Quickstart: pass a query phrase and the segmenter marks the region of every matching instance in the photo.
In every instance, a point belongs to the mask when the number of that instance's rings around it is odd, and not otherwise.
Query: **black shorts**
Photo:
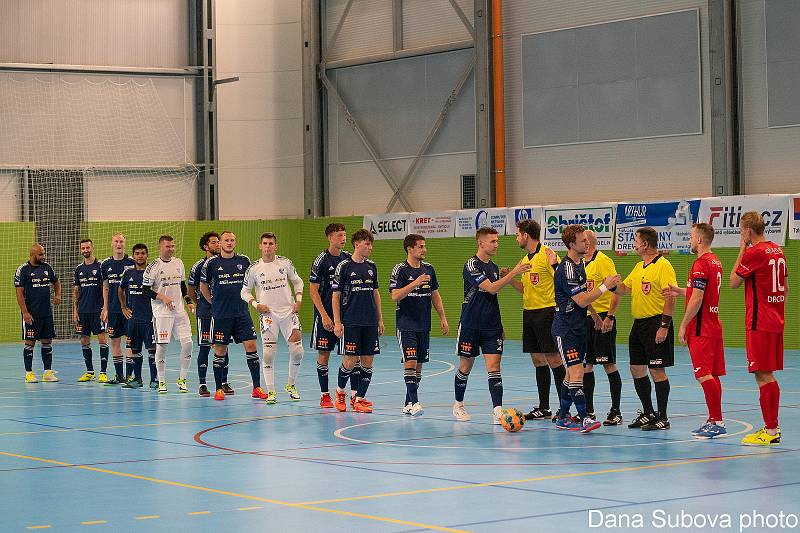
[[[152,321],[140,322],[142,321],[128,320],[126,327],[126,335],[128,339],[130,349],[134,353],[141,353],[143,345],[148,350],[155,348],[155,343],[153,325]]]
[[[646,318],[634,320],[629,337],[630,365],[646,365],[651,368],[662,368],[674,366],[674,329],[671,321],[669,327],[668,334],[664,342],[657,344],[655,340],[656,333],[660,326],[661,314]]]
[[[105,324],[101,321],[99,312],[97,313],[79,313],[79,321],[76,327],[76,332],[82,336],[87,336],[95,335],[106,332]]]
[[[119,338],[126,335],[126,328],[127,320],[123,313],[109,313],[106,325],[106,330],[110,338]]]
[[[52,314],[47,316],[37,317],[33,316],[33,324],[28,324],[22,321],[22,330],[23,340],[26,341],[46,339],[52,339],[56,337],[54,326],[54,322]]]
[[[211,317],[197,317],[197,342],[198,346],[212,346],[212,321]]]
[[[586,363],[592,365],[597,365],[612,364],[616,363],[616,320],[614,320],[611,331],[605,333],[594,329],[594,322],[591,316],[587,316],[587,338]],[[598,315],[603,319],[607,317],[608,312],[602,312]]]
[[[380,353],[380,347],[378,331],[378,325],[372,326],[345,326],[343,329],[343,334],[339,344],[339,355],[345,355],[350,356],[359,355],[376,355]]]
[[[554,335],[558,350],[566,367],[569,367],[586,363],[586,353],[587,337],[585,331],[568,331],[561,335]]]
[[[429,360],[430,332],[403,331],[397,330],[397,337],[401,352],[401,361],[405,363],[412,360],[418,363],[427,363]]]
[[[227,345],[232,342],[239,343],[256,339],[256,334],[250,314],[244,314],[235,317],[215,318],[212,321],[212,337],[214,345]]]
[[[552,307],[533,310],[523,310],[523,322],[522,326],[523,334],[523,352],[528,353],[557,353],[558,349],[552,335],[552,326],[555,314],[555,308]]]
[[[315,316],[312,332],[310,347],[315,350],[321,352],[332,352],[339,344],[339,339],[333,331],[329,331],[324,328],[320,316]]]
[[[463,328],[459,325],[457,340],[456,351],[457,355],[461,357],[476,357],[481,354],[495,354],[502,355],[504,333],[502,329],[492,330],[482,330],[467,328]]]

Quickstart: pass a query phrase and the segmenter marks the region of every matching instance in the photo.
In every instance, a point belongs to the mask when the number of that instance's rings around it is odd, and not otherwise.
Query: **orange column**
[[[506,207],[505,154],[504,101],[503,47],[502,0],[490,0],[492,4],[491,17],[492,70],[493,117],[495,205],[499,207]]]

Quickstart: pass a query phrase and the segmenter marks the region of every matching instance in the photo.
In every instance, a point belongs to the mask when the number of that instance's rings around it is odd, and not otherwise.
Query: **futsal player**
[[[23,354],[26,384],[39,382],[32,368],[35,343],[39,339],[42,363],[44,370],[42,380],[46,382],[55,382],[60,381],[52,369],[52,339],[56,336],[54,325],[50,286],[53,286],[53,305],[60,305],[62,287],[59,278],[46,260],[45,248],[39,244],[35,244],[30,247],[29,260],[18,267],[15,273],[14,280],[16,299],[22,315],[22,329],[24,345]]]
[[[72,298],[73,302],[73,321],[79,336],[86,368],[86,372],[78,378],[77,382],[87,382],[95,379],[95,373],[92,360],[91,335],[97,335],[99,345],[101,368],[97,379],[101,384],[108,381],[106,373],[109,350],[105,325],[101,318],[105,313],[102,280],[101,265],[94,255],[93,250],[93,241],[87,238],[81,240],[79,244],[83,261],[75,268]]]
[[[787,263],[784,253],[779,245],[766,239],[764,234],[765,226],[764,219],[760,213],[752,211],[742,215],[740,226],[741,241],[739,254],[730,277],[730,286],[735,289],[745,283],[745,309],[746,349],[749,373],[753,373],[758,386],[764,427],[755,433],[747,435],[742,439],[742,444],[767,446],[781,444],[781,433],[778,421],[780,390],[774,371],[783,370],[783,334],[785,322],[784,309],[787,292]]]
[[[187,282],[188,288],[188,295],[195,305],[195,310],[197,321],[197,342],[199,349],[197,361],[199,384],[199,396],[204,397],[210,397],[210,392],[206,383],[209,355],[212,346],[211,331],[212,327],[211,308],[209,302],[199,293],[200,273],[205,261],[219,253],[219,236],[214,230],[203,234],[200,239],[199,245],[205,256],[194,263],[190,270]],[[232,390],[227,382],[227,371],[228,365],[226,361],[222,387],[228,395]]]
[[[125,270],[120,281],[117,291],[121,309],[126,318],[126,336],[130,342],[133,364],[133,377],[124,384],[122,388],[143,388],[142,370],[143,362],[142,346],[148,351],[151,389],[157,387],[158,379],[155,361],[156,347],[154,338],[152,305],[150,296],[145,293],[144,286],[144,276],[148,258],[148,249],[145,244],[139,243],[133,246],[132,251],[134,267]]]
[[[423,364],[429,361],[429,354],[431,319],[431,307],[435,308],[440,320],[442,334],[447,335],[449,329],[434,267],[425,261],[427,252],[425,238],[417,234],[409,234],[404,238],[403,245],[408,257],[405,261],[394,266],[390,278],[389,289],[392,300],[396,303],[396,316],[397,336],[404,365],[404,380],[406,387],[406,396],[402,413],[415,417],[422,415],[424,411],[418,397],[418,387],[421,380]]]
[[[304,285],[291,260],[283,256],[277,255],[278,239],[274,233],[266,232],[260,236],[261,258],[256,262],[252,263],[246,272],[240,294],[242,299],[258,311],[263,355],[262,363],[267,396],[266,403],[273,404],[277,401],[275,385],[275,363],[278,335],[282,335],[288,346],[289,356],[288,378],[284,389],[292,401],[298,401],[301,397],[295,385],[304,353],[302,344],[301,327],[298,314],[301,306]]]
[[[491,259],[496,253],[499,244],[498,233],[494,228],[483,227],[476,231],[477,252],[465,264],[463,269],[464,293],[456,346],[459,357],[459,368],[454,378],[455,400],[453,407],[453,416],[460,421],[468,421],[472,419],[464,407],[464,398],[469,374],[474,364],[475,358],[482,353],[488,374],[488,384],[493,406],[493,424],[499,424],[502,409],[503,389],[501,373],[501,359],[503,348],[504,335],[497,294],[503,287],[511,283],[516,276],[528,272],[531,268],[531,263],[522,260],[511,270],[500,276],[500,270]]]
[[[111,240],[112,254],[101,262],[101,270],[103,282],[103,306],[106,311],[100,318],[106,323],[106,330],[110,340],[111,353],[115,371],[115,377],[108,381],[107,385],[123,384],[133,371],[133,363],[130,353],[125,355],[129,358],[127,371],[123,367],[124,359],[121,341],[126,332],[126,318],[122,312],[118,296],[118,289],[122,275],[126,269],[134,265],[134,261],[125,252],[125,236],[121,233],[115,233]],[[126,351],[130,352],[130,346],[126,346]]]

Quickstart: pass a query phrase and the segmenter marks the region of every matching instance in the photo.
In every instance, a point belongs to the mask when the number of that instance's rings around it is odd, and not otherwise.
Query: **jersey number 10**
[[[776,259],[770,259],[768,263],[772,268],[772,293],[781,293],[785,292],[785,287],[781,281],[786,277],[787,270],[785,258],[780,258]]]

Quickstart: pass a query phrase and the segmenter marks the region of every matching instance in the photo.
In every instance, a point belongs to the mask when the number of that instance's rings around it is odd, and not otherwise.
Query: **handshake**
[[[607,289],[611,291],[615,291],[618,285],[622,282],[620,274],[615,274],[617,275],[608,276],[604,279],[603,284]]]

